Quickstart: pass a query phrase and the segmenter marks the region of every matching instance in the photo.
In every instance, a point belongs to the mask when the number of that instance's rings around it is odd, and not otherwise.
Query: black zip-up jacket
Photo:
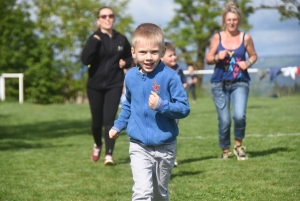
[[[114,30],[112,38],[111,38],[106,34],[102,33],[98,28],[88,39],[84,48],[83,49],[81,57],[82,63],[89,66],[88,73],[89,77],[87,87],[92,88],[99,90],[112,88],[117,87],[122,87],[124,80],[124,74],[123,70],[119,66],[119,60],[122,59],[126,62],[126,66],[123,68],[127,68],[131,67],[132,58],[131,51],[131,46],[126,37]],[[99,36],[101,39],[100,41],[94,37],[95,34]]]

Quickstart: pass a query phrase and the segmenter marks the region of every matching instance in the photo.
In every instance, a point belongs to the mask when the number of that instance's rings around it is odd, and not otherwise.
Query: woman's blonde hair
[[[164,34],[161,28],[154,24],[150,23],[143,23],[137,27],[133,34],[132,41],[132,45],[134,48],[137,44],[139,42],[142,40],[146,40],[156,42],[162,48],[164,48]]]
[[[222,20],[223,26],[225,23],[226,14],[229,12],[237,14],[239,21],[240,24],[242,20],[242,18],[241,13],[239,8],[237,4],[232,1],[228,1],[226,4],[224,10],[223,8]]]

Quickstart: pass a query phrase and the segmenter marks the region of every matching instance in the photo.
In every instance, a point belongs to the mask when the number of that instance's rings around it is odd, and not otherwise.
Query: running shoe
[[[114,161],[112,155],[107,154],[104,159],[104,164],[107,165],[114,165]]]
[[[239,160],[247,160],[248,158],[248,157],[245,151],[246,147],[242,146],[235,146],[234,149],[234,153],[236,156],[238,161]]]
[[[94,144],[91,156],[91,160],[94,162],[97,162],[99,160],[101,152],[101,147],[99,147],[95,144]]]
[[[221,156],[222,159],[228,159],[233,157],[233,156],[232,152],[225,152],[227,153],[223,153]]]

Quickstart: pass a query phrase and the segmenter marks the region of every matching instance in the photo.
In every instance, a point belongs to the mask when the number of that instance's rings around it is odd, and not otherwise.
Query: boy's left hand
[[[109,137],[112,139],[117,139],[119,136],[118,132],[116,130],[112,129],[109,131]]]
[[[158,94],[152,91],[151,92],[151,93],[148,100],[149,107],[153,110],[156,108],[158,102],[160,97],[159,98]]]

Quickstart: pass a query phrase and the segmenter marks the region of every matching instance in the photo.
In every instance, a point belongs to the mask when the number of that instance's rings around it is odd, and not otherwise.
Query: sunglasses
[[[108,16],[109,19],[113,19],[114,18],[114,14],[111,14],[107,15],[100,15],[99,18],[104,19],[106,19]]]

